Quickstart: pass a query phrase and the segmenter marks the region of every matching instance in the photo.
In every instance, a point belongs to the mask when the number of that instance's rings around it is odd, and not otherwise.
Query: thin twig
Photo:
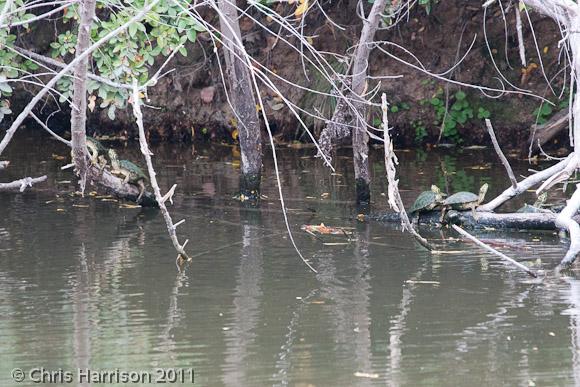
[[[516,18],[516,27],[518,42],[520,59],[523,67],[527,67],[526,60],[525,49],[523,37],[522,27],[521,14],[520,12],[519,1],[514,7]]]
[[[53,131],[41,120],[33,113],[31,112],[30,114],[34,120],[36,120],[38,124],[42,127],[50,134],[59,141],[67,145],[67,146],[72,147],[71,141],[65,139],[57,134]]]
[[[537,274],[524,265],[507,256],[484,243],[475,237],[456,225],[452,225],[453,229],[473,242],[479,246],[505,260],[524,271],[532,277],[537,278]]]
[[[507,159],[501,149],[495,135],[493,127],[489,119],[485,119],[485,123],[489,134],[496,152],[505,168],[514,189],[516,189],[518,184],[516,178],[512,169]]]

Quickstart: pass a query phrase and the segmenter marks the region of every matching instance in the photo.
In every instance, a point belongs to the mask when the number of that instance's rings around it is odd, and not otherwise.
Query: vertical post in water
[[[238,21],[238,14],[234,0],[218,0],[218,5],[220,12],[220,29],[223,37],[224,51],[227,73],[227,79],[230,101],[238,122],[241,159],[240,194],[255,204],[259,199],[262,161],[262,145],[259,119],[250,74],[249,63],[244,63],[243,58],[247,56],[242,42],[240,28]]]
[[[353,104],[356,110],[355,114],[356,118],[352,134],[353,156],[355,177],[357,204],[361,206],[367,206],[370,202],[370,177],[368,155],[368,135],[366,129],[366,102],[363,96],[366,90],[366,82],[370,51],[372,42],[380,20],[380,15],[385,9],[388,0],[375,0],[367,19],[363,19],[363,26],[359,42],[354,53],[352,75],[352,89],[357,100]]]
[[[72,108],[71,115],[71,141],[73,162],[75,165],[75,170],[80,178],[81,193],[85,191],[87,167],[86,132],[87,84],[88,58],[90,57],[85,57],[74,67]],[[80,0],[80,17],[76,48],[75,53],[76,57],[82,55],[88,48],[90,44],[90,32],[92,21],[95,16],[95,12],[96,0]]]

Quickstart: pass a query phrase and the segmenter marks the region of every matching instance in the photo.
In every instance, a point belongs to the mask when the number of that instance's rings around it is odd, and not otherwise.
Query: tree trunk
[[[87,162],[88,157],[86,146],[86,124],[87,93],[86,89],[88,65],[88,56],[78,62],[74,69],[73,92],[71,118],[71,135],[72,155],[76,173],[79,175],[80,179],[81,192],[84,192],[88,167]],[[80,0],[80,20],[75,54],[78,58],[90,46],[90,31],[95,12],[96,0]]]
[[[220,29],[223,37],[224,51],[227,73],[227,80],[231,105],[237,118],[242,161],[241,165],[240,188],[240,194],[254,202],[259,199],[262,161],[262,145],[260,127],[250,73],[246,63],[242,59],[247,55],[242,42],[235,0],[219,0],[218,4],[220,12]]]
[[[370,177],[368,157],[368,135],[366,129],[366,115],[367,107],[363,95],[366,90],[366,80],[372,41],[374,40],[375,33],[378,27],[381,14],[385,9],[388,0],[375,0],[372,8],[367,19],[364,20],[359,43],[355,51],[353,60],[352,79],[352,89],[357,99],[353,104],[356,110],[355,115],[356,117],[352,134],[352,138],[356,191],[357,203],[360,205],[367,205],[370,201]]]

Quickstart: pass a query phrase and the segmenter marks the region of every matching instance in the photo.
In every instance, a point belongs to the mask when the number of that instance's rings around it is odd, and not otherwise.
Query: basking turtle
[[[534,203],[533,205],[523,204],[525,205],[516,211],[518,213],[548,213],[553,212],[550,210],[542,207],[544,206],[548,196],[547,192],[543,192],[543,193],[539,195],[537,199]]]
[[[141,168],[129,160],[119,160],[116,151],[109,149],[108,152],[108,156],[111,162],[111,173],[124,178],[123,182],[126,184],[128,183],[139,187],[140,191],[136,201],[139,203],[145,191],[145,184],[148,180],[147,176]]]
[[[432,184],[430,191],[425,191],[419,194],[419,195],[409,211],[410,214],[431,211],[440,204],[443,198],[443,195],[438,187]]]
[[[86,144],[88,153],[91,163],[98,166],[102,171],[107,164],[108,149],[102,145],[99,141],[92,137],[86,135]],[[71,159],[73,156],[71,150]]]
[[[466,210],[470,209],[474,212],[476,207],[480,205],[483,201],[488,189],[488,184],[486,183],[481,186],[479,191],[479,195],[469,192],[464,192],[464,191],[453,194],[443,201],[442,205],[442,209],[441,220],[445,219],[444,218],[445,212],[447,209],[462,210]]]

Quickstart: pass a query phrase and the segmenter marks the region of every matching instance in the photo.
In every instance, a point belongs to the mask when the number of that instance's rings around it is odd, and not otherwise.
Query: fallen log
[[[480,228],[507,229],[530,230],[556,230],[560,228],[556,226],[556,218],[558,214],[554,213],[508,213],[476,212],[475,217],[472,211],[453,211],[447,213],[442,223],[439,210],[422,214],[418,219],[416,215],[413,220],[420,224],[438,227],[447,224],[454,224],[466,228],[476,229]],[[365,220],[377,221],[387,223],[396,223],[400,222],[398,213],[383,213],[381,214],[370,214],[365,216]],[[580,220],[580,215],[577,215],[572,218],[577,221]]]
[[[531,154],[539,152],[541,147],[555,137],[564,129],[568,127],[569,121],[569,109],[563,109],[557,113],[544,124],[533,124],[530,131],[530,137],[528,141],[530,148]]]
[[[119,178],[113,175],[107,170],[102,171],[97,167],[92,165],[87,168],[87,180],[98,184],[104,188],[106,192],[113,195],[113,196],[131,201],[136,202],[139,195],[139,188],[133,185],[126,184]],[[144,207],[158,207],[157,201],[152,193],[146,191],[141,198],[140,205]]]

